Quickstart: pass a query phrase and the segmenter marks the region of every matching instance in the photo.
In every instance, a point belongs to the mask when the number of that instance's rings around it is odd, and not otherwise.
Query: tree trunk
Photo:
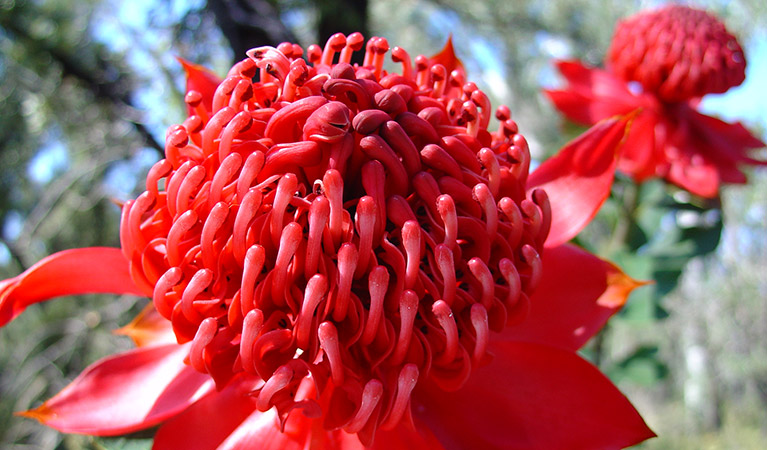
[[[718,388],[712,364],[710,351],[706,344],[706,337],[705,324],[701,323],[703,318],[694,313],[691,321],[683,332],[685,373],[683,388],[685,409],[688,413],[691,424],[694,430],[703,431],[713,431],[719,429],[722,423]]]
[[[330,0],[315,2],[319,12],[318,35],[318,43],[323,46],[328,38],[334,34],[340,32],[348,35],[354,32],[361,32],[366,39],[371,37],[368,28],[368,0]],[[363,58],[362,52],[357,52],[354,56],[352,62],[361,63]]]
[[[276,46],[283,42],[296,42],[296,38],[281,20],[279,8],[265,0],[214,0],[207,3],[207,7],[214,15],[219,26],[234,52],[234,63],[244,58],[247,50],[256,47],[267,45]]]

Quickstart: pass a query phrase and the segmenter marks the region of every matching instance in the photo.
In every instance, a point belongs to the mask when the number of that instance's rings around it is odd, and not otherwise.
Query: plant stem
[[[638,206],[639,190],[639,186],[631,180],[623,183],[623,189],[619,214],[613,233],[606,249],[606,256],[611,257],[627,245],[631,230],[635,223],[636,219],[636,211]]]
[[[629,239],[631,230],[634,226],[636,221],[636,212],[638,207],[639,191],[639,187],[632,179],[621,183],[623,188],[620,203],[619,213],[614,230],[607,245],[604,255],[610,258],[629,245]],[[606,347],[606,336],[609,332],[610,321],[608,321],[598,333],[593,337],[593,352],[594,350],[593,362],[596,366],[602,368]]]

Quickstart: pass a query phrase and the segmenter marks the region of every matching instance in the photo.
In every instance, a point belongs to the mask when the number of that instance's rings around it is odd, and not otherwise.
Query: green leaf
[[[628,356],[614,365],[612,368],[608,369],[609,376],[616,382],[622,381],[626,381],[645,386],[649,386],[662,379],[668,375],[668,368],[664,362],[659,358],[657,346],[651,345],[644,345],[637,348]]]

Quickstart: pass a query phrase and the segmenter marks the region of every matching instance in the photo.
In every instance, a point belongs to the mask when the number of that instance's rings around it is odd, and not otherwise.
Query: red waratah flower
[[[525,140],[505,107],[498,108],[499,130],[488,132],[491,110],[487,97],[469,81],[452,52],[438,62],[394,48],[390,52],[402,71],[389,73],[382,68],[389,45],[383,37],[368,40],[362,66],[349,65],[351,54],[363,47],[362,35],[334,35],[323,49],[311,45],[306,53],[294,43],[254,49],[221,82],[208,72],[187,62],[189,119],[167,131],[166,156],[148,172],[145,192],[124,204],[120,231],[122,249],[92,248],[59,252],[0,286],[0,324],[5,324],[29,305],[56,296],[87,292],[131,293],[151,297],[153,302],[123,332],[133,336],[139,348],[97,362],[45,404],[23,414],[65,432],[115,436],[158,425],[154,449],[553,448],[619,448],[653,436],[631,404],[599,371],[574,353],[623,303],[636,283],[614,266],[564,242],[585,226],[607,196],[627,118],[605,120],[528,176],[530,157]]]
[[[739,123],[732,124],[700,113],[696,109],[701,96],[711,93],[721,93],[744,81],[746,61],[741,47],[720,21],[709,13],[684,6],[674,5],[649,12],[641,13],[618,23],[607,57],[607,70],[586,67],[578,61],[560,61],[557,66],[568,83],[567,89],[545,91],[557,108],[570,119],[581,124],[591,125],[607,117],[640,109],[622,151],[618,168],[640,182],[652,177],[663,177],[672,183],[697,195],[711,198],[717,196],[721,183],[746,183],[746,178],[738,166],[742,164],[767,164],[748,155],[750,149],[763,147],[764,143],[752,135]]]

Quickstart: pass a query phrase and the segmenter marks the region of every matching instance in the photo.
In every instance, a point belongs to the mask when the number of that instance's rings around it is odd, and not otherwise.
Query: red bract
[[[145,193],[124,204],[120,231],[122,251],[103,249],[51,257],[2,286],[0,317],[6,323],[28,305],[56,295],[90,291],[142,292],[153,300],[144,313],[121,331],[135,339],[140,348],[98,362],[42,407],[24,413],[62,431],[106,435],[121,434],[160,424],[154,448],[470,448],[625,447],[653,435],[631,405],[598,371],[573,353],[621,306],[636,283],[612,265],[565,243],[586,224],[607,196],[628,117],[603,121],[528,177],[530,157],[526,141],[504,106],[495,111],[500,129],[489,132],[490,103],[480,89],[465,80],[462,67],[449,48],[434,59],[410,56],[398,46],[390,50],[402,73],[387,73],[382,66],[390,45],[382,37],[368,40],[362,66],[349,65],[352,52],[362,49],[363,36],[334,34],[323,49],[312,45],[306,52],[292,43],[254,49],[220,83],[205,70],[187,63],[189,119],[167,131],[166,156],[148,172]],[[101,264],[98,278],[88,275],[93,264]],[[113,273],[114,285],[99,282]]]
[[[567,89],[545,91],[557,108],[573,121],[588,125],[613,115],[639,110],[621,154],[619,169],[641,182],[653,177],[663,177],[672,183],[697,195],[710,198],[717,196],[721,183],[746,183],[746,178],[738,167],[743,164],[763,165],[767,162],[749,157],[749,150],[765,146],[739,123],[731,124],[700,113],[696,109],[701,96],[711,93],[721,93],[741,83],[745,76],[745,58],[738,42],[713,15],[684,6],[669,6],[658,10],[638,14],[618,24],[607,57],[607,70],[589,68],[576,61],[560,61],[557,66],[568,83]]]

